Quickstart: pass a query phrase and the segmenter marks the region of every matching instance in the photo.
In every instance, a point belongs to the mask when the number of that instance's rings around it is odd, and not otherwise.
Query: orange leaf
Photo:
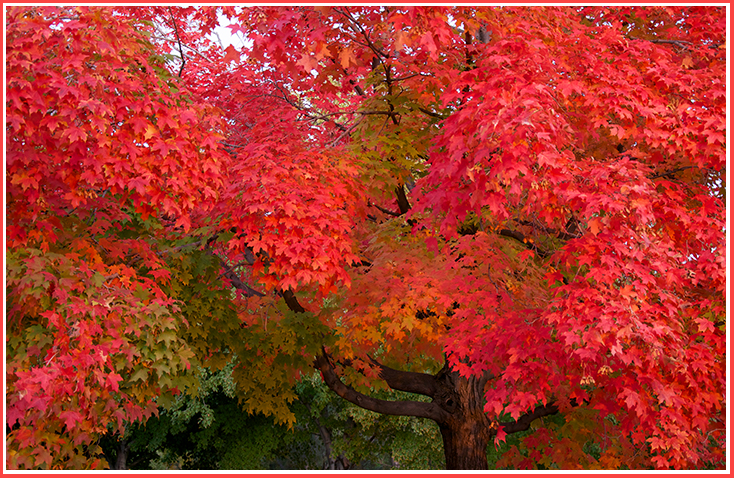
[[[597,236],[600,230],[601,222],[598,218],[594,218],[588,221],[588,223],[589,229],[593,235]]]

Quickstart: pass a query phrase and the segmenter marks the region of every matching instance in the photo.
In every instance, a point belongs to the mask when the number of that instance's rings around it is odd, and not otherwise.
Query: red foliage
[[[589,426],[605,429],[612,416],[617,431],[597,466],[684,468],[722,460],[723,452],[708,441],[724,438],[726,377],[725,34],[724,8],[712,7],[469,8],[465,7],[278,7],[226,8],[233,34],[248,38],[244,44],[222,48],[208,38],[220,18],[214,8],[95,8],[17,7],[7,10],[7,103],[8,411],[10,467],[93,466],[94,451],[81,450],[109,425],[148,416],[155,396],[176,388],[167,369],[186,370],[186,356],[171,351],[198,347],[182,331],[195,326],[181,319],[170,257],[185,254],[173,241],[193,237],[200,249],[219,256],[226,283],[255,300],[236,298],[244,333],[272,321],[295,334],[318,328],[273,319],[280,296],[296,312],[294,293],[328,332],[317,339],[369,376],[367,356],[425,371],[447,354],[450,365],[466,376],[490,373],[485,412],[518,418],[540,403],[583,404],[596,411]],[[556,465],[578,464],[581,451],[568,436],[543,429],[549,439],[530,438],[506,463],[525,467],[554,439]],[[186,61],[164,62],[171,51]],[[306,346],[290,355],[311,356]],[[257,350],[270,367],[274,357]]]

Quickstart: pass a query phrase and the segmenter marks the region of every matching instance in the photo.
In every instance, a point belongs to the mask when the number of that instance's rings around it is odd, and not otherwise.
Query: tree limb
[[[412,416],[432,419],[439,422],[445,418],[446,412],[434,403],[413,401],[389,401],[372,398],[355,390],[341,381],[325,352],[314,360],[314,366],[321,371],[324,380],[328,387],[342,398],[362,408],[383,414],[390,415]]]
[[[435,376],[424,373],[402,371],[385,366],[373,358],[368,356],[368,358],[374,367],[378,369],[378,376],[387,382],[391,389],[412,393],[416,393],[433,398],[438,389]]]
[[[657,39],[644,39],[633,37],[629,37],[630,40],[636,40],[647,41],[651,43],[660,44],[670,44],[678,47],[683,50],[688,50],[692,44],[691,42],[682,40]]]
[[[252,288],[243,282],[235,271],[233,267],[229,267],[222,258],[211,252],[210,253],[219,260],[221,266],[225,269],[222,275],[228,279],[233,287],[242,292],[247,297],[257,296],[262,297],[266,295]]]
[[[314,366],[320,370],[327,385],[341,397],[363,408],[388,415],[403,415],[414,416],[438,420],[444,411],[435,404],[426,402],[408,401],[389,401],[376,399],[360,393],[341,382],[325,351],[314,362]],[[381,364],[371,357],[368,357],[370,361],[378,370],[378,376],[385,380],[392,389],[421,394],[432,397],[438,391],[435,377],[428,374],[396,370]],[[304,313],[305,309],[301,306],[293,292],[289,289],[281,293],[289,309],[298,313]]]
[[[395,217],[398,217],[402,214],[397,212],[391,211],[376,204],[370,202],[369,204],[384,213]]]
[[[394,189],[397,196],[398,204],[400,211],[401,215],[405,214],[409,211],[411,207],[406,195],[404,185],[402,183]]]
[[[653,175],[648,176],[649,179],[653,180],[667,177],[671,177],[675,174],[682,171],[693,168],[695,166],[683,166],[677,168]]]
[[[424,107],[418,107],[417,109],[421,112],[427,115],[441,120],[445,119],[449,116],[447,115],[443,115],[432,111]]]
[[[507,229],[503,229],[498,232],[499,235],[515,239],[520,242],[521,242],[529,249],[535,252],[539,257],[544,258],[550,256],[550,253],[539,248],[537,246],[533,241],[527,238],[520,232],[514,231]]]
[[[282,291],[281,294],[290,310],[297,313],[305,313],[306,311],[301,305],[298,301],[294,293],[289,289],[288,290]]]
[[[526,414],[520,417],[516,420],[512,422],[501,422],[499,424],[507,434],[517,433],[518,432],[528,430],[531,424],[535,419],[551,415],[557,414],[559,410],[558,406],[553,403],[547,405],[538,407],[532,412]]]
[[[536,407],[534,411],[525,414],[511,422],[500,422],[499,426],[503,427],[504,431],[508,434],[516,433],[522,431],[528,430],[533,421],[539,418],[552,415],[559,413],[560,408],[554,401],[546,405]],[[584,400],[580,402],[577,399],[573,398],[569,400],[570,407],[577,407],[581,403],[588,404],[589,400]]]
[[[176,20],[173,14],[171,7],[169,7],[168,10],[174,27],[174,31],[176,39],[177,39],[179,52],[181,56],[182,64],[177,77],[181,78],[186,63],[186,59],[183,50],[183,48],[179,34]]]

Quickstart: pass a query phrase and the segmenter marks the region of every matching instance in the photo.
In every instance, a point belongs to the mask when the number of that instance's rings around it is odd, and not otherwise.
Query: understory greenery
[[[246,414],[239,405],[231,375],[231,364],[218,372],[212,373],[204,369],[199,369],[199,388],[193,393],[179,395],[169,407],[160,406],[158,415],[141,424],[135,423],[127,426],[125,436],[109,433],[100,442],[111,469],[119,465],[118,456],[126,447],[127,456],[123,466],[129,469],[209,469],[232,470],[261,469],[442,469],[445,465],[441,437],[437,426],[429,420],[401,416],[397,417],[386,416],[365,410],[341,400],[329,390],[317,374],[303,377],[295,386],[298,398],[289,406],[296,417],[296,424],[291,428],[261,414]],[[375,394],[384,399],[406,399],[409,394],[382,391]],[[413,400],[422,400],[426,397],[412,396]]]

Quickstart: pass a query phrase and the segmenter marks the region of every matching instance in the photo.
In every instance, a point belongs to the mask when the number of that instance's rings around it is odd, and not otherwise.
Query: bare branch
[[[168,8],[174,28],[174,31],[176,39],[178,43],[178,47],[182,62],[181,67],[178,74],[179,78],[181,78],[186,62],[185,56],[183,52],[183,47],[180,38],[178,30],[177,23],[173,14],[171,7]]]

